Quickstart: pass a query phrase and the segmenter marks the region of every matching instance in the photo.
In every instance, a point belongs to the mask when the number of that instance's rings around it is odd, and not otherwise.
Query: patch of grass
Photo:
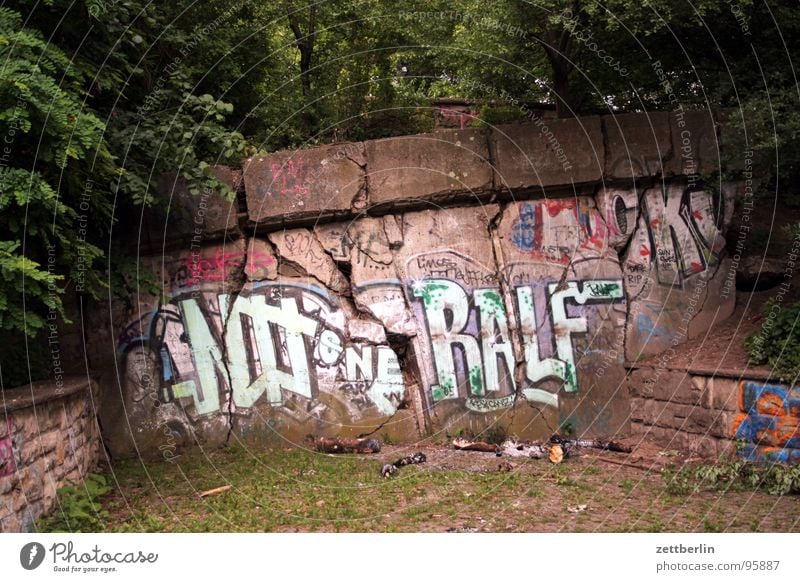
[[[42,523],[42,531],[175,532],[231,531],[274,532],[307,531],[442,531],[469,523],[486,531],[563,531],[567,507],[588,503],[593,511],[578,514],[569,526],[594,531],[619,530],[624,522],[634,531],[660,531],[665,523],[694,530],[703,529],[703,520],[720,496],[706,481],[697,494],[682,499],[662,494],[660,503],[653,503],[653,487],[658,484],[657,477],[627,473],[599,477],[579,460],[552,465],[545,461],[520,463],[513,472],[499,472],[493,455],[459,456],[467,464],[458,470],[450,458],[446,469],[433,463],[403,467],[392,479],[380,478],[381,458],[372,456],[326,455],[303,449],[251,451],[236,446],[214,451],[189,451],[174,462],[126,460],[114,464],[114,479],[106,478],[106,483],[119,482],[119,487],[105,494],[97,492],[91,500],[100,520],[66,524],[55,515]],[[794,521],[792,511],[773,511],[776,501],[758,492],[749,496],[748,519],[765,529],[788,528]],[[687,472],[676,472],[675,488],[693,491],[698,482]],[[199,492],[224,485],[232,485],[228,491],[200,499]],[[713,516],[719,523],[728,523],[730,519],[721,513]],[[628,491],[624,505],[620,506],[620,490]],[[747,521],[739,529],[748,529]]]

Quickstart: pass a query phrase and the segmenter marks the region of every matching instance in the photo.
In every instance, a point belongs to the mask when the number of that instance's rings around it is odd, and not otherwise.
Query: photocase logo
[[[45,557],[45,549],[43,545],[37,542],[30,542],[23,546],[20,552],[20,562],[23,568],[27,570],[33,570],[40,566]]]

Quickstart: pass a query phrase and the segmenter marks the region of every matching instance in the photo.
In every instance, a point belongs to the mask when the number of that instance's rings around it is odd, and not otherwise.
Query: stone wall
[[[432,434],[499,429],[521,437],[543,437],[562,427],[584,436],[627,433],[630,408],[623,364],[678,344],[731,313],[734,297],[719,293],[728,266],[723,243],[738,184],[715,180],[721,132],[709,113],[653,114],[549,120],[483,129],[466,129],[285,152],[245,160],[242,173],[222,168],[215,170],[239,192],[238,203],[226,202],[212,191],[192,199],[178,180],[165,181],[181,211],[176,215],[148,215],[140,249],[142,271],[152,273],[160,289],[99,310],[90,315],[92,368],[104,372],[102,414],[107,443],[116,455],[148,450],[170,456],[192,442],[216,444],[235,439],[297,443],[308,434],[379,435],[406,441]]]
[[[627,379],[631,394],[631,425],[633,434],[640,435],[670,448],[687,451],[705,458],[719,458],[734,453],[749,461],[800,464],[800,387],[774,383],[767,374],[756,371],[677,369],[644,365],[633,368]]]
[[[84,379],[71,378],[58,385],[42,382],[2,392],[4,413],[0,418],[0,532],[36,531],[36,520],[56,507],[56,491],[64,485],[81,483],[84,477],[97,463],[102,446],[93,402],[97,395],[97,385]]]

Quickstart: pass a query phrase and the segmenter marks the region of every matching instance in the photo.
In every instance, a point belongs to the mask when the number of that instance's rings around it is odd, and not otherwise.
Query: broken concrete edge
[[[2,391],[2,399],[3,409],[8,412],[42,405],[48,402],[68,397],[79,392],[85,391],[92,394],[97,394],[98,386],[94,380],[83,377],[68,377],[61,380],[44,380]]]

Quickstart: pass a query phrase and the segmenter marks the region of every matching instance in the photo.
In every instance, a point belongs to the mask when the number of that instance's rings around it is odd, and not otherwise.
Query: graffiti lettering
[[[458,283],[444,279],[424,279],[413,284],[411,290],[414,297],[421,299],[430,337],[438,384],[431,386],[433,401],[463,397],[459,390],[460,384],[466,384],[472,409],[490,408],[481,398],[488,392],[499,392],[504,381],[515,392],[513,373],[515,359],[509,333],[506,309],[498,289],[475,289],[471,303],[467,293]],[[565,285],[551,284],[547,288],[552,316],[551,325],[555,339],[555,358],[540,358],[539,331],[532,286],[520,286],[515,289],[515,298],[523,344],[527,384],[522,392],[528,400],[553,405],[557,404],[557,396],[534,386],[546,379],[555,379],[561,382],[566,392],[578,392],[578,386],[572,336],[588,332],[586,316],[572,317],[567,314],[567,301],[581,307],[599,301],[615,301],[623,298],[622,280],[601,280],[583,283],[570,282]],[[466,377],[466,382],[459,383],[459,376]]]
[[[217,412],[228,404],[222,399],[230,398],[235,409],[248,409],[260,401],[273,406],[283,406],[286,393],[314,401],[322,390],[356,396],[350,403],[361,409],[372,406],[383,414],[392,414],[404,399],[404,385],[396,354],[387,346],[367,346],[359,350],[346,343],[343,331],[345,319],[341,311],[325,297],[311,290],[285,285],[262,285],[233,299],[225,294],[180,299],[162,307],[152,315],[147,337],[137,337],[122,346],[123,352],[131,345],[147,344],[160,355],[166,388],[164,400],[191,399],[194,416],[201,416]],[[323,388],[321,377],[330,380]],[[334,368],[333,377],[325,371]]]

